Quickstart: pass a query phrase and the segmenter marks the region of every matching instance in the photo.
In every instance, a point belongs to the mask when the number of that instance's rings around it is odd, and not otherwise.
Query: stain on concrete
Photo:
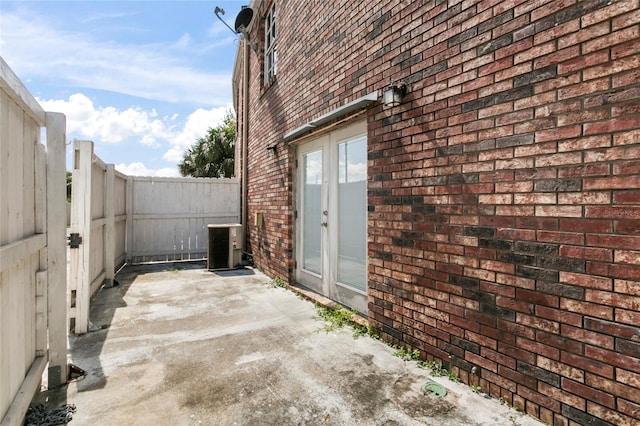
[[[181,271],[169,264],[127,267],[117,276],[121,286],[102,290],[92,305],[91,321],[105,329],[70,338],[70,359],[89,373],[87,377],[64,388],[41,394],[40,398],[77,404],[73,424],[97,426],[123,424],[150,425],[423,425],[456,426],[473,425],[510,426],[509,416],[514,416],[522,426],[540,426],[538,422],[472,392],[466,386],[440,378],[430,378],[426,371],[393,355],[393,350],[381,342],[364,337],[355,340],[349,331],[321,332],[313,304],[296,297],[291,291],[267,285],[269,278],[259,273],[219,275],[206,271],[203,264],[183,264]],[[423,395],[421,387],[427,380],[438,380],[450,391],[445,398],[435,399]]]

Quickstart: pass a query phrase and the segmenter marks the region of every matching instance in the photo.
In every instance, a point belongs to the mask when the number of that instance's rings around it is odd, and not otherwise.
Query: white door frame
[[[295,278],[297,282],[315,291],[340,303],[367,314],[367,294],[366,287],[363,291],[349,285],[338,282],[338,217],[339,213],[337,168],[338,162],[338,147],[341,143],[367,136],[366,120],[362,121],[322,135],[298,146],[296,155],[297,163],[295,194],[297,214],[295,242],[296,240],[296,261]],[[321,268],[319,274],[304,270],[304,243],[303,238],[304,222],[310,216],[316,218],[319,214],[307,215],[304,210],[303,200],[305,164],[305,155],[318,151],[322,151],[321,215],[317,225],[320,229],[321,243]]]

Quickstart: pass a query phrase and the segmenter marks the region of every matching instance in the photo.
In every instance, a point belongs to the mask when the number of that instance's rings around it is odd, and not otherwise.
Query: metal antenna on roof
[[[257,50],[257,44],[250,42],[248,32],[248,28],[252,20],[253,16],[253,10],[248,7],[243,7],[236,18],[235,25],[235,29],[231,28],[222,18],[220,14],[224,15],[225,14],[224,10],[216,6],[214,12],[220,21],[235,34],[241,34],[244,39],[251,48],[255,53]]]
[[[237,32],[233,29],[224,21],[220,15],[220,14],[224,15],[225,14],[224,10],[216,6],[214,12],[215,14],[221,22],[235,34],[237,34]]]

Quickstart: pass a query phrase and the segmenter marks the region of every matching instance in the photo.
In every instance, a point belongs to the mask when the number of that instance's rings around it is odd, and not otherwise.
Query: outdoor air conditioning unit
[[[242,257],[242,224],[208,224],[208,258],[207,262],[208,270],[225,269],[230,269],[234,268],[240,264]]]

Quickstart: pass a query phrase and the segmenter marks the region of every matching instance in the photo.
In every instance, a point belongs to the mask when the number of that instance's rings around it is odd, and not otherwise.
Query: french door
[[[342,304],[367,314],[367,153],[366,122],[362,122],[317,138],[298,147],[297,192],[296,255],[296,278],[299,283]]]

